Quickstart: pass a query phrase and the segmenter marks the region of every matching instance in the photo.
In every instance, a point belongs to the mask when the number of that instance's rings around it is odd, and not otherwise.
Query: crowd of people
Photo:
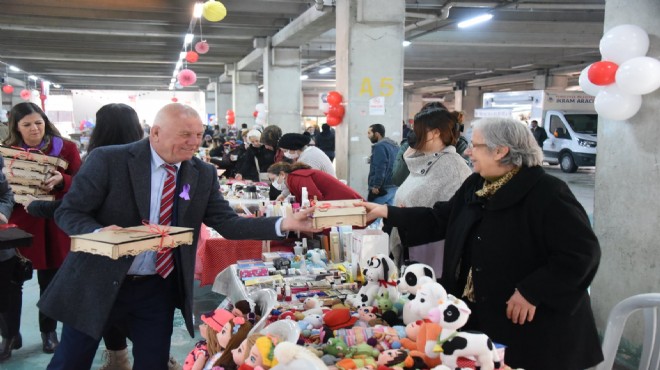
[[[537,359],[554,356],[553,367],[588,368],[603,359],[586,289],[596,273],[600,256],[599,245],[585,212],[565,184],[542,170],[541,138],[535,126],[530,130],[513,119],[495,118],[474,121],[471,143],[462,135],[464,115],[436,102],[426,105],[415,115],[411,127],[405,124],[400,144],[387,136],[384,125],[373,123],[364,131],[372,146],[369,160],[368,191],[365,197],[335,177],[335,130],[326,124],[296,133],[285,133],[277,126],[232,129],[204,126],[196,110],[179,103],[168,104],[159,111],[147,134],[133,109],[120,103],[102,106],[83,162],[74,143],[62,137],[37,104],[21,103],[12,108],[3,145],[35,150],[67,160],[69,167],[52,170],[40,188],[54,196],[55,201],[30,200],[25,204],[14,204],[11,188],[0,174],[0,223],[12,223],[35,236],[32,247],[0,250],[0,335],[0,362],[9,359],[13,350],[21,348],[20,322],[23,280],[15,278],[21,254],[33,262],[40,288],[39,325],[44,353],[55,353],[47,369],[89,369],[102,337],[110,358],[119,368],[128,368],[127,338],[133,343],[134,369],[163,369],[176,363],[169,354],[174,308],[181,309],[189,333],[193,336],[192,306],[195,248],[178,248],[168,253],[150,252],[114,261],[96,255],[69,252],[71,235],[138,225],[145,219],[152,223],[193,228],[196,242],[202,222],[229,239],[277,239],[289,231],[315,232],[308,217],[313,208],[286,218],[240,218],[220,196],[217,169],[224,170],[223,176],[241,181],[269,182],[271,200],[283,200],[290,195],[302,204],[303,186],[311,199],[324,200],[354,199],[368,209],[368,220],[383,219],[383,229],[390,234],[390,253],[399,267],[407,260],[423,260],[434,268],[447,292],[467,300],[473,313],[467,327],[485,332],[495,341],[508,344],[507,363],[517,367],[542,369]],[[190,198],[184,202],[177,197],[185,183]],[[56,336],[57,321],[62,322],[61,339]]]

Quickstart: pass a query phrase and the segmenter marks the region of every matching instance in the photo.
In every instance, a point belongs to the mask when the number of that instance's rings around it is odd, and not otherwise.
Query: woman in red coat
[[[81,159],[75,143],[62,138],[56,127],[51,123],[46,115],[36,104],[25,102],[16,105],[11,109],[8,127],[9,134],[3,145],[10,147],[37,150],[46,155],[62,158],[68,162],[68,166],[66,170],[60,167],[50,171],[49,177],[40,186],[42,190],[60,200],[67,192],[72,182],[72,178],[77,172],[81,164]],[[43,293],[67,255],[70,249],[70,238],[60,230],[52,219],[43,219],[29,215],[21,204],[16,204],[9,221],[34,236],[32,246],[27,248],[21,248],[19,252],[32,261],[34,269],[38,270],[37,275],[41,293]],[[43,351],[47,353],[53,353],[58,343],[56,331],[57,321],[39,313],[39,323],[43,344]],[[7,167],[11,169],[11,161],[7,161]],[[8,179],[11,184],[11,175]]]
[[[309,200],[314,200],[314,196],[319,201],[352,199],[363,199],[360,194],[331,175],[320,170],[314,169],[307,165],[301,162],[291,164],[284,162],[279,162],[270,166],[267,171],[273,186],[277,189],[281,189],[283,184],[285,183],[291,194],[295,196],[297,202],[302,203],[302,188],[306,186]]]

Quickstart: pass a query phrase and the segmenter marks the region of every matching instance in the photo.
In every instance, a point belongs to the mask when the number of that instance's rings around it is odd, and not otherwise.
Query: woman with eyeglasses
[[[510,118],[485,118],[474,123],[472,141],[466,152],[474,165],[474,172],[448,201],[436,203],[432,208],[419,207],[403,208],[367,203],[368,219],[385,218],[387,224],[398,227],[403,242],[413,245],[445,239],[443,270],[440,281],[448,293],[465,300],[472,312],[464,330],[477,330],[485,333],[495,342],[506,345],[506,364],[514,368],[540,369],[583,369],[592,367],[602,361],[603,357],[587,290],[597,271],[601,254],[598,241],[592,230],[586,212],[564,182],[546,173],[542,167],[542,153],[530,131],[518,121]]]

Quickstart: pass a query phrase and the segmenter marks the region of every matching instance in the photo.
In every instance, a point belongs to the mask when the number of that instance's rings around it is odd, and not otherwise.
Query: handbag
[[[18,259],[14,268],[12,276],[12,281],[19,284],[32,279],[33,275],[33,266],[32,261],[23,256],[20,252],[16,249]]]

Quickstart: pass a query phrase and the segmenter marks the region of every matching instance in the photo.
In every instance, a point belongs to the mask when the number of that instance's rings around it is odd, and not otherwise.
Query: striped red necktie
[[[162,192],[159,219],[159,224],[167,226],[171,224],[176,182],[176,167],[168,164],[163,164],[163,166],[167,172]],[[174,270],[174,262],[171,248],[164,248],[157,253],[156,262],[156,271],[161,277],[165,278]]]

